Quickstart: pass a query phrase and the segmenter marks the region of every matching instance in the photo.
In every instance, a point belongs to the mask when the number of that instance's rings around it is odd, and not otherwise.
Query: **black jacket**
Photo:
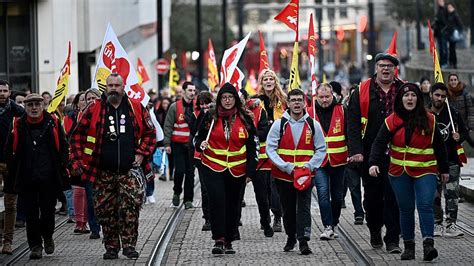
[[[0,163],[5,163],[4,150],[6,142],[7,137],[9,133],[10,127],[14,117],[19,117],[24,114],[24,109],[20,106],[16,104],[13,100],[9,99],[7,100],[9,101],[3,111],[3,114],[0,114]]]
[[[385,112],[385,106],[377,94],[375,81],[377,75],[373,75],[371,80],[369,96],[369,104],[368,121],[364,138],[362,140],[361,131],[361,115],[359,94],[359,90],[355,90],[352,94],[348,108],[347,117],[347,126],[348,142],[349,156],[352,156],[356,154],[363,154],[364,158],[364,161],[368,161],[373,141],[374,141],[381,126],[384,122],[386,117]],[[396,77],[394,81],[397,89],[404,83]]]
[[[18,122],[18,144],[15,153],[13,150],[13,135],[10,129],[5,150],[5,155],[7,162],[9,174],[5,180],[4,184],[4,192],[11,193],[19,193],[24,191],[25,187],[32,184],[31,175],[27,170],[27,158],[30,158],[31,154],[27,154],[27,145],[26,141],[32,141],[28,134],[28,127],[25,113]],[[51,154],[51,159],[54,171],[54,187],[58,192],[66,190],[70,188],[69,179],[67,172],[67,168],[69,152],[69,148],[62,125],[58,122],[58,129],[59,151],[56,149],[54,135],[54,127],[56,126],[51,115],[45,111],[43,127],[44,136],[41,140],[46,142],[49,149],[49,154]]]

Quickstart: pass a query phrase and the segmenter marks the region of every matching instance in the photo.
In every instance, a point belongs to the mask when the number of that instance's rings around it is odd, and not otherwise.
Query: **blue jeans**
[[[318,201],[322,222],[324,226],[336,226],[339,222],[344,191],[344,172],[345,166],[340,166],[336,167],[326,166],[318,169],[315,177],[313,181],[316,187],[318,196]]]
[[[362,205],[361,181],[360,169],[353,166],[347,165],[345,169],[344,176],[344,186],[343,197],[344,199],[347,192],[347,189],[349,189],[354,209],[354,218],[359,217],[364,218],[364,211]]]
[[[87,214],[88,222],[91,232],[100,232],[100,226],[98,223],[95,213],[94,207],[93,194],[92,183],[87,181],[86,181],[84,186],[86,191],[87,207]]]
[[[436,176],[433,174],[428,174],[418,178],[413,178],[405,173],[397,177],[389,175],[389,178],[397,200],[400,212],[400,223],[402,235],[404,240],[414,240],[415,236],[415,217],[414,213],[415,209],[415,202],[417,207],[420,223],[420,227],[423,239],[429,238],[433,238],[434,224],[433,203],[435,195],[437,184]]]
[[[66,197],[68,213],[68,216],[72,218],[75,216],[73,204],[73,200],[72,198],[73,196],[72,189],[70,189],[65,191],[64,190],[65,197]]]

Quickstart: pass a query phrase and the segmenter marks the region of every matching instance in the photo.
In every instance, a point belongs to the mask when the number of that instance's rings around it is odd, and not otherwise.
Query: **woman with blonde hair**
[[[279,79],[274,71],[270,69],[265,69],[259,74],[258,81],[258,97],[261,101],[261,106],[265,109],[269,123],[269,128],[271,127],[274,121],[281,118],[286,109],[286,99],[287,97],[280,85]],[[281,223],[282,211],[279,197],[275,182],[272,177],[271,182],[271,210],[274,215],[273,226],[273,232],[282,232],[282,225]]]

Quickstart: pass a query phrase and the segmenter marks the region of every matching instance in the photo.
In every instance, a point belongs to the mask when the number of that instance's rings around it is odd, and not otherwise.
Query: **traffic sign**
[[[170,68],[170,66],[169,62],[165,59],[161,58],[162,59],[158,59],[155,64],[155,68],[157,72],[159,75],[163,75],[167,74]]]

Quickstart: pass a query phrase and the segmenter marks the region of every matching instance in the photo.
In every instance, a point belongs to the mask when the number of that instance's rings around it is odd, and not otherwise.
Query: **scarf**
[[[449,96],[456,96],[460,95],[463,91],[465,86],[460,81],[456,87],[452,87],[448,85],[448,88]]]
[[[223,118],[225,120],[229,120],[230,118],[231,117],[237,113],[237,108],[235,106],[231,109],[224,109],[220,104],[217,108],[218,114],[218,116]]]
[[[41,114],[40,118],[36,121],[34,121],[31,117],[27,116],[27,122],[30,124],[36,124],[41,123],[44,119],[44,113],[41,113]]]

